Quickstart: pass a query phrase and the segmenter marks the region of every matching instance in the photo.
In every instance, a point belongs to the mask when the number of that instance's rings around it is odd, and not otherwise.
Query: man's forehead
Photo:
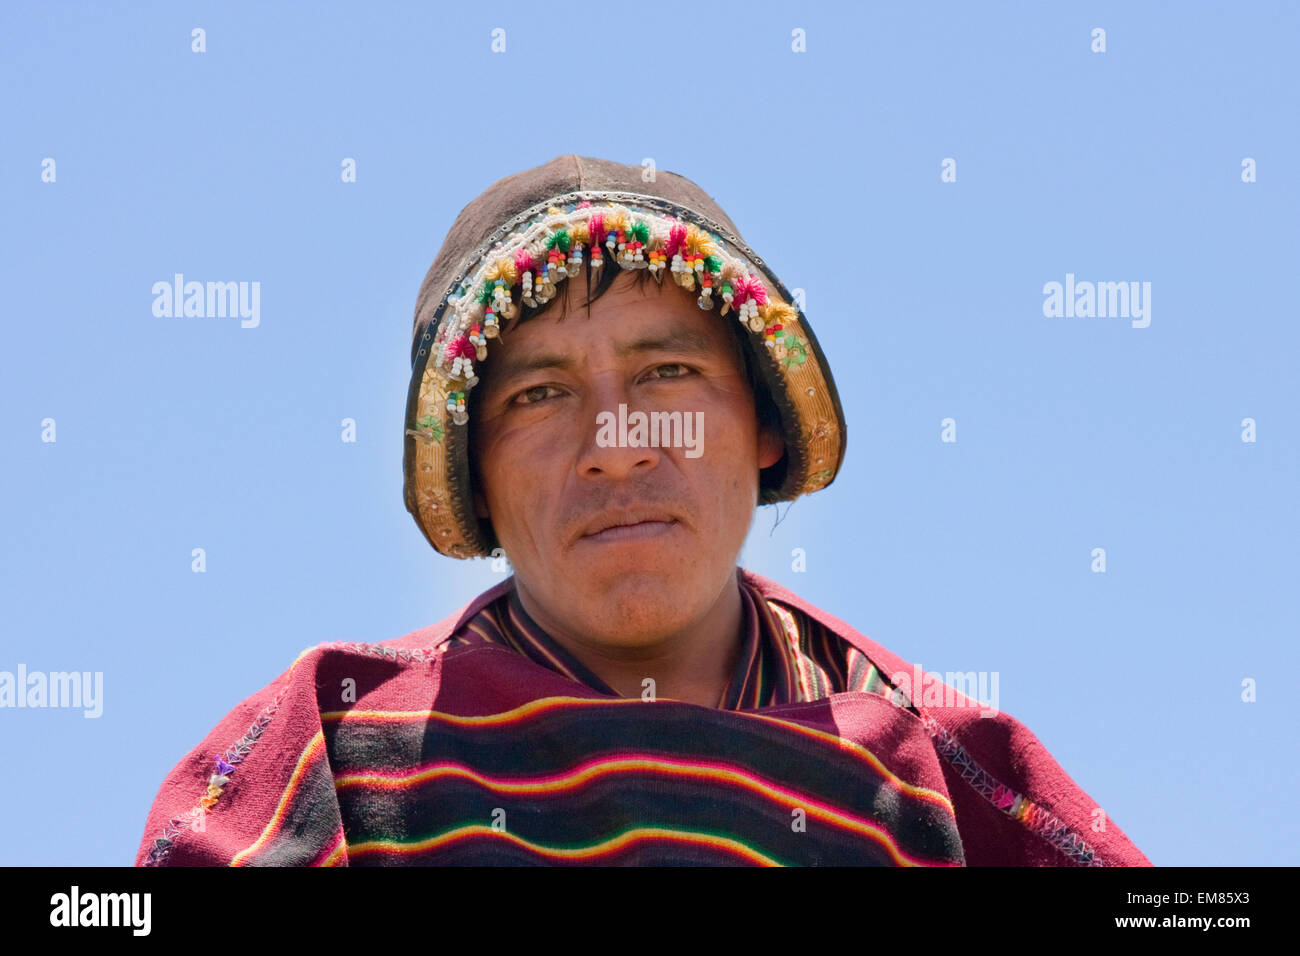
[[[717,317],[698,310],[687,311],[669,307],[667,302],[648,302],[639,308],[596,308],[604,303],[604,299],[594,302],[590,316],[582,306],[572,306],[564,318],[547,314],[524,322],[504,334],[491,361],[491,378],[501,380],[541,368],[564,368],[578,366],[592,354],[611,354],[619,358],[654,352],[667,352],[700,358],[727,355],[731,347],[725,329],[718,328]]]

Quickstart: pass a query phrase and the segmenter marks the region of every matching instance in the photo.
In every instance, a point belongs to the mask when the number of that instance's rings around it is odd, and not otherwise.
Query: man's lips
[[[580,541],[598,543],[607,543],[644,540],[657,537],[669,533],[679,526],[680,522],[674,517],[664,514],[654,514],[604,518],[592,523],[580,537]]]

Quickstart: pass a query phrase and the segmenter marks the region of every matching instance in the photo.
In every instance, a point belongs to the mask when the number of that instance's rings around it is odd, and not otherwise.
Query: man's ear
[[[481,519],[488,519],[490,516],[486,501],[476,486],[473,492],[474,510],[477,517]]]
[[[758,448],[758,463],[760,470],[773,466],[780,461],[785,451],[785,445],[783,435],[779,428],[770,425],[760,426]]]

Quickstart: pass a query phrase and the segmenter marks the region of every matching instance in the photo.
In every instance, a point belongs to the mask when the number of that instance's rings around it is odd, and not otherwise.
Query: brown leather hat
[[[473,409],[468,397],[477,379],[473,364],[487,360],[490,340],[523,309],[554,298],[558,283],[583,269],[649,269],[659,282],[667,274],[700,305],[744,326],[751,358],[779,411],[787,451],[781,464],[761,473],[760,501],[766,503],[790,500],[827,486],[839,470],[846,444],[846,426],[833,377],[811,329],[786,288],[744,241],[726,213],[692,180],[660,169],[647,181],[645,167],[565,154],[541,166],[498,180],[459,213],[421,287],[415,313],[403,464],[405,503],[428,540],[441,554],[461,558],[489,555],[498,544],[489,522],[474,514],[467,420]]]

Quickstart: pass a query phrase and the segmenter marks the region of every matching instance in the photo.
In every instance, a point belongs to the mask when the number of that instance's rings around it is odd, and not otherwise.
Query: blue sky
[[[689,176],[714,196],[787,286],[806,289],[807,313],[837,377],[850,432],[844,470],[827,491],[758,514],[740,563],[781,582],[926,670],[998,672],[1000,707],[1021,720],[1156,864],[1298,864],[1296,700],[1300,452],[1296,286],[1300,197],[1300,8],[1288,3],[715,4],[686,17],[616,4],[550,17],[534,4],[0,4],[0,186],[4,321],[0,366],[3,527],[0,670],[103,672],[103,716],[65,709],[0,709],[0,863],[121,865],[132,862],[150,804],[167,771],[239,700],[275,679],[304,647],[329,640],[388,640],[440,619],[501,578],[486,562],[455,562],[431,551],[402,504],[401,459],[411,320],[419,284],[457,211],[496,179],[568,152],[656,166]],[[153,316],[151,286],[180,272],[192,279],[260,282],[260,324]],[[1044,284],[1076,280],[1151,283],[1150,320],[1044,317]],[[342,419],[357,421],[357,442],[340,441]],[[357,182],[340,182],[345,157],[357,160]],[[194,547],[206,549],[207,572],[190,571]],[[206,53],[191,52],[192,28],[206,30]],[[944,159],[956,160],[957,181],[940,182]],[[506,52],[489,49],[496,27],[506,29]],[[1093,548],[1106,549],[1106,573],[1093,572]],[[791,51],[793,29],[806,31],[806,53]],[[1106,52],[1091,51],[1095,27],[1106,29]],[[955,420],[957,442],[940,441],[945,418]],[[1242,159],[1255,160],[1256,182],[1242,182]]]

